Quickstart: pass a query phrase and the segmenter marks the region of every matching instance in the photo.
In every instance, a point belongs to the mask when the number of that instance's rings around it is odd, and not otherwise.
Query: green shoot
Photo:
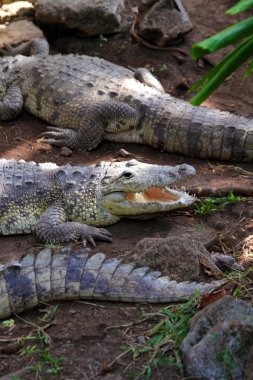
[[[203,200],[204,201],[199,201],[195,202],[195,210],[196,214],[200,215],[204,215],[223,210],[228,204],[236,202],[240,202],[245,201],[246,198],[234,195],[232,191],[225,197],[208,197]]]
[[[158,366],[175,367],[179,369],[182,374],[183,372],[183,368],[181,354],[179,347],[188,332],[189,321],[196,312],[199,299],[198,294],[196,297],[183,304],[177,305],[170,305],[157,311],[152,313],[144,314],[142,320],[144,316],[146,322],[156,322],[152,328],[145,332],[145,339],[140,342],[136,342],[131,345],[127,346],[128,352],[131,352],[134,361],[140,359],[144,360],[141,371],[134,373],[135,380],[145,377],[146,380],[150,379],[153,368]],[[124,370],[127,372],[132,363]]]

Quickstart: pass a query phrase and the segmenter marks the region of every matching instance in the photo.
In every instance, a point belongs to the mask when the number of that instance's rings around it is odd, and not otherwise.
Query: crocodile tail
[[[145,142],[150,145],[160,148],[165,151],[203,158],[208,158],[229,161],[238,161],[253,162],[253,119],[235,115],[231,113],[205,107],[195,107],[185,101],[173,97],[169,95],[164,95],[154,111],[158,119],[146,124],[144,136]]]
[[[135,263],[123,264],[119,258],[106,259],[105,254],[101,253],[90,255],[90,249],[84,249],[72,253],[70,249],[64,248],[57,254],[53,255],[50,249],[44,249],[36,256],[27,253],[19,262],[12,262],[0,268],[0,318],[4,318],[13,313],[17,313],[31,308],[42,302],[61,300],[86,299],[115,301],[161,303],[185,300],[195,295],[196,291],[202,294],[210,292],[222,285],[225,281],[221,280],[209,283],[181,282],[171,281],[165,276],[161,277],[161,272],[150,272],[147,267],[136,267]]]

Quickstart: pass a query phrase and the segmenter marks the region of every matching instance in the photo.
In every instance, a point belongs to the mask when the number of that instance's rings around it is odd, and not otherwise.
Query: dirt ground
[[[108,327],[127,324],[139,318],[143,309],[152,310],[152,306],[142,306],[117,304],[78,302],[66,302],[60,304],[54,317],[46,331],[51,340],[50,351],[56,357],[64,357],[63,368],[57,375],[47,374],[42,369],[37,378],[122,380],[130,377],[123,370],[132,360],[130,355],[123,356],[106,372],[105,365],[111,362],[124,351],[123,346],[132,342],[133,337],[141,336],[147,326],[141,326],[134,332],[125,328],[105,330]],[[200,78],[220,56],[219,54],[198,62],[192,61],[190,57],[190,49],[191,45],[221,29],[231,22],[231,18],[223,13],[235,2],[229,0],[185,0],[184,3],[194,25],[193,31],[188,34],[180,47],[188,54],[183,57],[180,53],[151,50],[136,43],[129,34],[130,13],[125,16],[127,26],[123,32],[113,36],[107,36],[107,42],[97,38],[82,38],[67,32],[51,30],[47,31],[53,50],[64,53],[75,52],[99,56],[124,66],[139,67],[148,67],[160,79],[167,92],[182,99],[189,99],[188,88]],[[51,161],[60,164],[73,163],[92,164],[99,161],[120,158],[119,151],[122,147],[139,160],[151,163],[175,165],[185,162],[197,167],[197,176],[189,183],[189,188],[200,196],[227,193],[232,190],[236,194],[252,197],[253,177],[230,168],[224,168],[216,163],[160,152],[149,147],[130,144],[113,144],[104,142],[94,151],[87,153],[74,153],[69,157],[60,156],[60,150],[37,141],[38,135],[45,130],[47,124],[23,111],[18,118],[9,122],[0,122],[0,157],[30,160],[41,162]],[[211,249],[236,255],[239,261],[248,266],[252,265],[252,256],[247,256],[243,250],[246,238],[253,234],[252,202],[250,198],[247,201],[228,205],[223,211],[202,217],[197,216],[193,209],[174,212],[156,219],[143,221],[125,220],[108,228],[114,236],[112,244],[98,242],[97,247],[93,252],[102,251],[112,257],[130,251],[137,241],[145,237],[164,237],[176,230],[179,234],[190,229],[196,237],[207,243],[216,237]],[[40,324],[45,309],[49,312],[53,308],[47,304],[37,309],[14,317],[15,325],[9,329],[0,323],[0,376],[19,370],[30,363],[32,357],[13,348],[6,353],[6,346],[10,347],[13,338],[35,334],[36,326]],[[251,117],[253,113],[253,94],[252,77],[242,83],[242,70],[238,70],[205,104],[210,107],[214,107]],[[38,248],[39,244],[33,235],[12,237],[0,237],[1,251],[1,263],[18,258],[32,247]],[[152,372],[151,379],[184,379],[184,375],[178,371],[159,367]],[[236,165],[252,172],[253,164]],[[35,379],[35,374],[20,376],[24,379]],[[131,6],[136,5],[137,1],[132,1]]]

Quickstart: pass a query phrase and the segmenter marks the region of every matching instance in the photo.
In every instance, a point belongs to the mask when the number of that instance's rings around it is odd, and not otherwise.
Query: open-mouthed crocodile
[[[2,53],[10,56],[3,57],[0,61],[0,120],[8,120],[17,116],[23,108],[49,123],[48,131],[42,134],[48,143],[60,146],[67,146],[73,149],[93,149],[104,139],[116,142],[121,142],[147,144],[165,151],[203,158],[251,162],[253,158],[253,123],[252,119],[213,109],[202,107],[194,107],[187,102],[165,94],[161,84],[145,69],[130,70],[99,58],[82,55],[49,55],[47,41],[40,39],[35,39],[16,48],[7,47]]]
[[[0,319],[33,307],[42,302],[48,302],[56,300],[91,299],[109,301],[136,302],[162,303],[186,300],[196,295],[196,292],[200,294],[209,293],[222,285],[226,280],[217,280],[209,283],[197,282],[180,282],[172,281],[166,276],[161,276],[161,271],[150,272],[148,267],[138,267],[133,263],[123,264],[119,258],[107,259],[103,253],[98,253],[94,255],[89,255],[89,249],[84,249],[70,253],[70,249],[65,248],[53,256],[50,249],[43,249],[36,257],[32,254],[27,254],[18,262],[11,262],[4,266],[0,266]]]
[[[50,241],[54,243],[65,243],[70,241],[87,240],[95,245],[94,238],[111,242],[111,234],[105,229],[99,227],[115,223],[124,217],[143,217],[189,206],[194,202],[194,198],[185,192],[173,188],[177,180],[184,180],[195,174],[195,169],[191,166],[184,164],[173,167],[142,163],[135,160],[120,162],[101,162],[94,167],[81,165],[77,166],[66,165],[60,167],[53,163],[38,164],[30,162],[0,159],[0,235],[9,235],[35,232],[40,240],[45,242]]]

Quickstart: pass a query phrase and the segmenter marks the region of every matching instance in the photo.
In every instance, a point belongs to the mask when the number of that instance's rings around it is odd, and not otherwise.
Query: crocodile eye
[[[130,178],[133,176],[133,173],[129,172],[125,171],[127,172],[123,172],[121,176],[122,177],[129,179]]]

